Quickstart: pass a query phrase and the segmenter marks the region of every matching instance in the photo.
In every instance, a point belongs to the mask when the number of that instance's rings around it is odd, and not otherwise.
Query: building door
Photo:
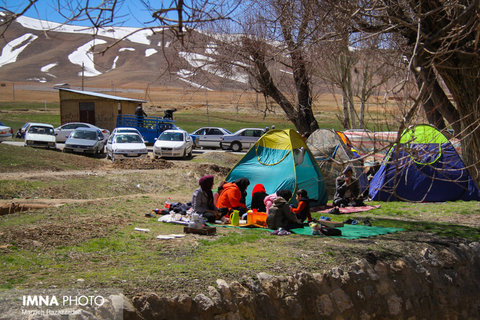
[[[80,102],[79,105],[80,122],[90,123],[91,124],[95,125],[95,106],[94,102]]]

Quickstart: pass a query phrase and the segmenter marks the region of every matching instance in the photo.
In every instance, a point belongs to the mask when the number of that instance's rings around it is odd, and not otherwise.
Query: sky
[[[110,25],[130,27],[139,27],[150,26],[144,23],[152,20],[151,13],[147,11],[141,0],[118,0],[115,10],[115,20]],[[28,17],[62,23],[66,22],[66,18],[60,15],[57,11],[58,2],[64,5],[63,12],[71,15],[72,10],[67,7],[79,3],[85,4],[85,0],[38,0],[24,15]],[[5,8],[16,13],[23,10],[24,7],[28,4],[29,0],[0,0],[0,7]],[[87,21],[76,21],[71,24],[86,26],[91,26],[91,23]],[[108,0],[101,1],[97,0],[91,0],[90,3],[99,4],[102,2],[108,3]]]

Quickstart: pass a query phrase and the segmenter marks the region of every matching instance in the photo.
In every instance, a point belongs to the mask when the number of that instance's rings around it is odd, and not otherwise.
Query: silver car
[[[67,139],[64,147],[63,152],[85,153],[96,154],[103,154],[105,145],[105,137],[99,129],[91,128],[85,128],[81,127],[74,130]]]
[[[13,130],[9,127],[5,125],[1,122],[0,123],[0,142],[2,141],[11,139],[13,134]]]
[[[62,125],[54,129],[57,143],[58,142],[63,142],[67,140],[67,139],[74,130],[78,128],[90,128],[99,129],[107,140],[110,134],[110,131],[106,129],[101,129],[96,126],[89,123],[75,122],[71,122]]]
[[[240,151],[243,149],[247,149],[254,145],[257,141],[265,132],[265,130],[260,128],[243,128],[232,134],[228,134],[223,136],[220,144],[221,148],[225,150],[230,149],[235,152]]]
[[[189,135],[194,139],[195,147],[203,147],[220,148],[220,144],[222,137],[226,134],[231,134],[231,132],[224,128],[218,127],[203,127],[196,130]]]

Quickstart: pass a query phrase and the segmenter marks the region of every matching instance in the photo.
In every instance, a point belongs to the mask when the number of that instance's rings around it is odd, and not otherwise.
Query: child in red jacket
[[[299,189],[296,193],[296,199],[298,203],[298,205],[296,208],[294,207],[291,208],[291,211],[296,214],[298,220],[302,221],[302,223],[307,219],[308,222],[312,222],[312,217],[311,217],[309,201],[308,195],[306,190],[302,189]]]

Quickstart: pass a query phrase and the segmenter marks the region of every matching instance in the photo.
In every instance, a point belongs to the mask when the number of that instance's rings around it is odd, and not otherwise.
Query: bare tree
[[[312,61],[314,44],[329,36],[322,32],[323,16],[327,14],[321,6],[321,2],[310,0],[298,0],[294,1],[280,0],[274,0],[260,1],[254,0],[241,3],[249,10],[242,12],[241,16],[233,18],[238,24],[234,25],[214,26],[217,32],[224,34],[238,32],[235,36],[223,41],[222,48],[224,59],[219,58],[216,63],[241,68],[249,75],[249,84],[256,91],[270,98],[278,104],[289,119],[301,133],[310,133],[318,129],[318,124],[314,116],[312,108],[315,88],[315,80],[312,73]]]
[[[480,149],[480,61],[479,39],[480,15],[480,2],[476,0],[430,1],[404,1],[396,0],[348,1],[334,2],[352,17],[352,28],[374,34],[383,33],[397,35],[400,40],[399,47],[403,47],[405,57],[409,60],[409,67],[416,73],[415,78],[419,85],[424,86],[425,94],[422,99],[422,105],[430,120],[439,123],[439,114],[456,129],[456,134],[462,137],[463,158],[475,180],[480,183],[480,163],[479,159]],[[451,94],[453,104],[448,98]]]

